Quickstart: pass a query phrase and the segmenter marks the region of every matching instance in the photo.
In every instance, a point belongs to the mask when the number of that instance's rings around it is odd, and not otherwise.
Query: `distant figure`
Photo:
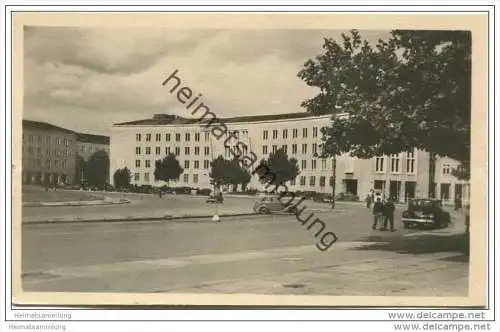
[[[369,193],[366,197],[365,202],[366,200],[366,206],[369,210],[371,208],[372,198],[372,197]]]
[[[394,226],[394,216],[395,206],[392,198],[389,198],[385,204],[384,205],[384,223],[382,231],[383,230],[387,230],[387,224],[389,221],[390,226],[390,230],[391,232],[395,231]]]
[[[372,227],[373,230],[375,230],[377,226],[382,220],[381,220],[383,217],[383,210],[384,208],[383,203],[382,203],[380,198],[377,198],[376,202],[374,204],[373,209],[374,221]]]

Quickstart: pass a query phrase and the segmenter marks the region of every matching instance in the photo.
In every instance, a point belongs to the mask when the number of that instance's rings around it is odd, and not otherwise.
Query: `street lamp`
[[[334,209],[335,207],[335,202],[336,182],[336,157],[335,155],[331,157],[332,159],[332,191],[331,208]],[[313,156],[316,158],[320,158],[321,156],[316,153],[315,152]]]

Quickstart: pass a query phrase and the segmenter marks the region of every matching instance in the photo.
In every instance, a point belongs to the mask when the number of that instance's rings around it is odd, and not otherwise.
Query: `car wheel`
[[[268,214],[270,213],[269,209],[265,207],[261,207],[259,210],[259,213],[262,214]]]

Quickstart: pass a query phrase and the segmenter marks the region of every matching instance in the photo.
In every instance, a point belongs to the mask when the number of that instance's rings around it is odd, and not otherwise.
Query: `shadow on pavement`
[[[421,254],[426,254],[442,252],[450,252],[463,254],[468,262],[469,250],[469,235],[464,233],[462,234],[456,234],[447,236],[424,234],[420,236],[406,237],[393,237],[371,236],[362,239],[361,242],[373,242],[371,244],[353,249],[354,250],[375,250],[390,251],[405,254],[412,254],[416,255]]]

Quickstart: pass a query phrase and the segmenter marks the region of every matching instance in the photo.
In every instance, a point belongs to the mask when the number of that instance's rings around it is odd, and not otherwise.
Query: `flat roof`
[[[43,122],[38,121],[26,120],[23,119],[23,129],[25,128],[38,129],[44,130],[61,131],[70,134],[76,134],[75,132],[68,129],[56,126],[49,123]]]
[[[77,133],[77,140],[78,142],[87,143],[92,143],[96,144],[109,145],[110,141],[109,136],[96,135],[83,133]]]
[[[334,115],[316,115],[306,112],[298,112],[296,113],[272,114],[265,115],[243,116],[223,118],[218,118],[219,121],[225,123],[251,122],[268,121],[281,120],[324,117]],[[174,115],[166,114],[155,114],[152,118],[127,122],[112,124],[116,126],[151,125],[177,125],[203,123],[199,118],[186,118]]]

